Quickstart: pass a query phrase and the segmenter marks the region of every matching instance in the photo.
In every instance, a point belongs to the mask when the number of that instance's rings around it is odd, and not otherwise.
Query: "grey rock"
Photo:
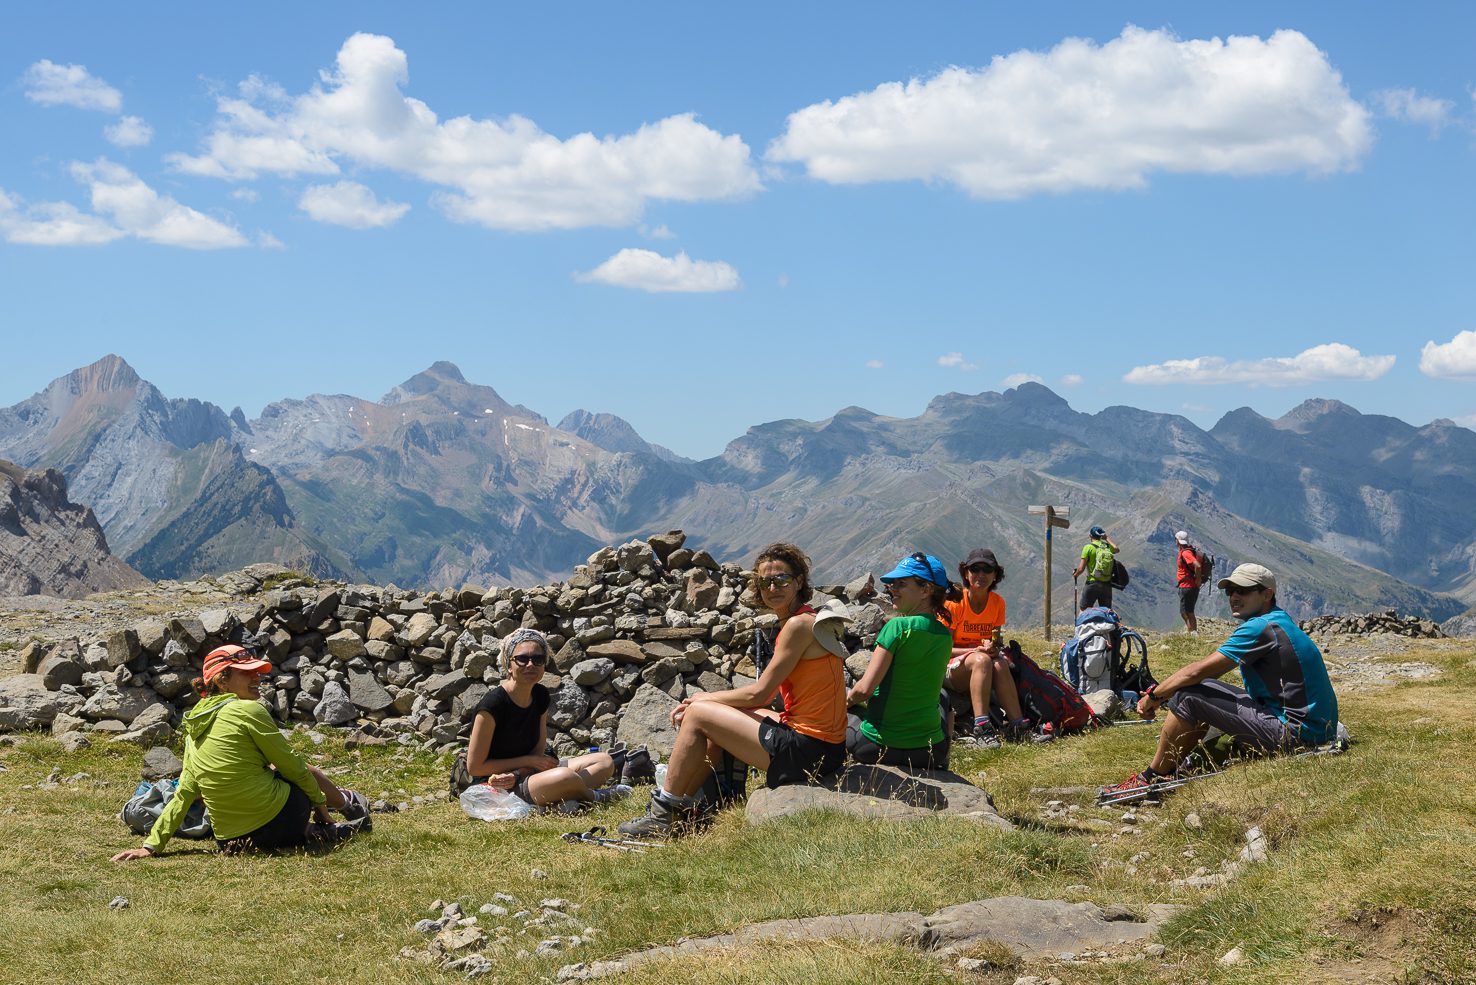
[[[607,658],[619,665],[643,665],[649,660],[648,655],[639,644],[629,640],[611,640],[607,642],[597,643],[584,649],[588,658]]]
[[[1123,704],[1119,695],[1110,689],[1101,689],[1084,695],[1083,700],[1099,717],[1110,720],[1118,717],[1123,711]]]
[[[67,753],[75,753],[91,746],[91,741],[80,732],[71,731],[62,735],[58,741],[61,746]]]
[[[168,747],[157,746],[148,750],[144,755],[143,762],[142,776],[146,780],[154,781],[159,779],[176,778],[182,773],[182,763]]]
[[[643,684],[624,708],[616,734],[616,741],[624,743],[630,749],[643,744],[663,759],[669,759],[673,748],[677,730],[670,724],[670,715],[678,702],[651,684]]]
[[[323,724],[340,725],[351,723],[357,719],[358,713],[346,689],[338,682],[330,680],[324,684],[321,695],[313,713],[316,721]]]
[[[1004,830],[1013,830],[1013,825],[998,815],[988,794],[959,775],[948,771],[925,771],[910,773],[894,767],[853,764],[814,785],[799,785],[760,789],[749,796],[746,813],[750,822],[757,823],[814,809],[835,810],[863,817],[890,819],[907,819],[929,817],[943,814],[968,818]]]
[[[153,677],[153,689],[162,697],[169,700],[176,698],[185,693],[190,687],[190,676],[174,669],[156,672]]]
[[[610,677],[616,667],[614,661],[608,658],[596,657],[580,661],[568,669],[575,683],[581,686],[590,687],[600,684]]]
[[[347,669],[349,699],[357,707],[370,712],[382,711],[394,705],[394,698],[375,678],[372,672],[366,669],[359,669],[352,666]]]
[[[466,689],[472,683],[472,679],[462,670],[453,670],[446,673],[433,676],[424,682],[420,687],[420,691],[434,700],[449,701]]]
[[[84,669],[81,663],[56,654],[51,654],[41,660],[36,670],[37,675],[48,690],[56,691],[65,685],[77,685],[81,680]]]
[[[548,714],[548,722],[551,727],[562,731],[569,729],[583,720],[589,709],[588,697],[582,688],[572,681],[567,681],[552,693]]]
[[[118,688],[107,684],[95,692],[82,707],[80,713],[85,718],[95,721],[107,719],[130,723],[147,709],[153,706],[162,704],[151,688],[134,687]]]
[[[324,642],[327,652],[338,661],[345,663],[360,657],[366,656],[368,652],[364,642],[354,631],[345,629],[328,636]]]
[[[407,623],[400,631],[398,635],[401,642],[410,647],[417,647],[425,644],[439,627],[439,622],[427,612],[418,612],[411,616]]]
[[[452,715],[457,721],[464,722],[470,718],[476,708],[490,691],[489,685],[478,681],[472,683],[455,697],[452,703]]]

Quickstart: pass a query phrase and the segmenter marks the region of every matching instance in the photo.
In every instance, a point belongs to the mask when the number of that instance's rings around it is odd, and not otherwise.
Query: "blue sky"
[[[784,417],[824,418],[848,404],[911,417],[939,393],[993,390],[1036,377],[1086,412],[1116,403],[1184,414],[1204,427],[1241,405],[1275,417],[1307,397],[1330,397],[1418,424],[1443,416],[1476,425],[1476,100],[1476,8],[1463,4],[1148,5],[1016,4],[444,5],[413,13],[395,4],[270,4],[208,15],[194,5],[33,7],[10,13],[0,43],[0,285],[5,353],[0,406],[20,401],[67,371],[116,351],[169,396],[195,396],[256,415],[268,401],[320,392],[376,397],[438,359],[555,420],[576,407],[620,414],[649,439],[696,458],[714,454],[751,424]]]

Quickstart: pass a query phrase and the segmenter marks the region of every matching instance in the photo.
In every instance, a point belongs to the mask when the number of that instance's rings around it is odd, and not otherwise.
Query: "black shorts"
[[[1187,587],[1178,588],[1179,598],[1179,610],[1182,615],[1193,615],[1197,604],[1201,586]]]
[[[308,823],[312,813],[312,806],[307,796],[298,786],[278,777],[276,781],[288,787],[287,799],[275,817],[251,832],[228,841],[216,841],[223,851],[232,851],[247,848],[262,851],[301,847],[305,845]]]
[[[925,770],[947,770],[949,765],[950,742],[946,735],[942,741],[922,747],[910,748],[895,748],[879,745],[868,738],[856,728],[849,728],[847,740],[847,749],[852,759],[861,764],[894,766],[912,771]]]
[[[785,785],[810,783],[839,769],[844,764],[846,749],[844,742],[830,743],[805,735],[782,723],[766,717],[759,724],[759,743],[771,758],[766,777],[766,786],[773,788]]]
[[[1088,582],[1081,595],[1080,608],[1085,609],[1093,606],[1112,607],[1112,586],[1110,582]]]

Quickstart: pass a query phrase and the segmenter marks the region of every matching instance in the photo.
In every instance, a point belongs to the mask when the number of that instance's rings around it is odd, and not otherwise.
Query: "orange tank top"
[[[847,710],[843,665],[839,657],[827,652],[823,657],[800,660],[779,688],[784,707],[780,721],[800,733],[825,742],[838,743],[846,740]]]

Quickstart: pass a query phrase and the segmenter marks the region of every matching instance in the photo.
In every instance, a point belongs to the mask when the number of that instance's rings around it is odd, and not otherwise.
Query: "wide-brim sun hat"
[[[844,642],[845,627],[852,621],[852,617],[844,604],[838,600],[830,600],[816,610],[813,627],[815,637],[827,651],[843,659],[848,658],[851,654]]]
[[[1226,577],[1221,579],[1217,584],[1221,590],[1233,586],[1247,588],[1265,588],[1275,593],[1277,583],[1274,574],[1267,568],[1257,563],[1245,563],[1238,566]]]
[[[251,652],[244,647],[234,644],[226,644],[209,652],[204,661],[202,679],[207,684],[226,670],[232,668],[248,672],[263,672],[271,670],[270,662],[254,657]]]
[[[888,583],[910,577],[918,578],[935,585],[946,588],[949,583],[945,567],[936,557],[921,552],[917,552],[901,559],[893,570],[881,576],[881,582]]]

